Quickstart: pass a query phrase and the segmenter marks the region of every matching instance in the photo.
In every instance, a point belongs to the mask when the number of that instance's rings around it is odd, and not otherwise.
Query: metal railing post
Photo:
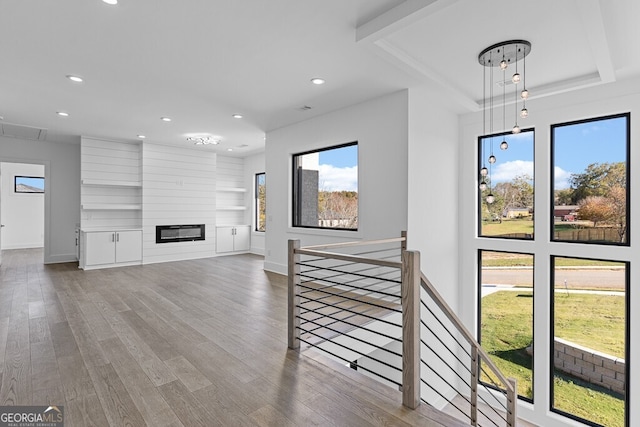
[[[516,414],[517,402],[517,380],[514,378],[507,378],[508,381],[511,387],[507,387],[507,427],[516,427],[517,413]]]
[[[299,350],[300,346],[300,298],[299,294],[300,290],[300,255],[295,251],[300,248],[300,240],[289,240],[288,243],[288,348]]]
[[[402,275],[401,292],[402,314],[402,382],[403,405],[411,409],[418,407],[420,403],[420,283],[421,276],[420,271],[420,253],[416,251],[402,251]]]
[[[470,385],[471,389],[470,398],[470,421],[472,426],[477,426],[478,416],[477,417],[478,408],[477,404],[478,400],[478,394],[479,368],[478,351],[476,346],[472,345],[471,348],[471,363],[470,370],[471,376]]]

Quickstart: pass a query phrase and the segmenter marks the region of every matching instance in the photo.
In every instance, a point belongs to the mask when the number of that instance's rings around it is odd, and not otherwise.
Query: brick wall
[[[602,353],[596,351],[556,337],[554,349],[554,364],[556,368],[573,376],[608,389],[621,394],[625,394],[626,390],[625,375],[625,360]]]

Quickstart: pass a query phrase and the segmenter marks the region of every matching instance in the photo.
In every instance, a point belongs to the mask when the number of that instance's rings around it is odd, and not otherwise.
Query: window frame
[[[551,124],[549,140],[550,148],[550,211],[549,215],[550,227],[550,241],[554,243],[564,243],[594,245],[617,246],[630,247],[631,243],[631,201],[630,174],[631,176],[630,163],[631,131],[631,112],[622,113],[595,117],[567,122]],[[626,154],[625,162],[626,174],[626,232],[626,242],[621,243],[617,242],[609,241],[563,240],[554,238],[555,226],[555,218],[554,214],[555,202],[555,128],[613,119],[626,117],[626,142],[625,146]]]
[[[266,172],[260,172],[254,174],[254,223],[255,221],[254,231],[257,232],[264,233],[266,230],[266,192],[265,194],[265,208],[264,229],[261,230],[259,226],[260,224],[260,214],[259,191],[259,186],[262,185],[258,182],[260,176],[264,177],[264,186],[266,191]]]
[[[631,307],[630,302],[631,262],[612,259],[593,258],[571,255],[555,255],[551,254],[549,257],[549,263],[551,296],[549,311],[549,337],[550,341],[549,346],[549,356],[550,366],[548,371],[549,385],[549,411],[590,426],[597,427],[601,427],[601,425],[594,422],[554,407],[555,388],[554,383],[555,371],[554,367],[555,347],[555,271],[556,269],[555,258],[568,258],[612,262],[620,262],[625,264],[625,383],[627,390],[624,397],[625,410],[624,415],[625,426],[629,426],[630,404],[629,394],[630,376],[630,346],[631,342],[630,327],[631,326],[630,319]]]
[[[41,176],[33,176],[15,175],[14,178],[14,193],[17,194],[44,194],[45,192],[45,177]],[[43,190],[41,191],[18,191],[18,178],[38,179],[42,180],[43,186]]]
[[[533,225],[534,229],[531,237],[509,237],[502,235],[486,235],[482,234],[482,212],[483,202],[482,195],[483,191],[476,185],[477,209],[476,217],[477,225],[477,237],[483,239],[503,239],[521,241],[535,241],[535,218]],[[484,150],[482,144],[484,139],[497,138],[507,135],[511,135],[512,131],[505,131],[505,132],[483,135],[478,135],[477,140],[478,153],[477,160],[477,171],[480,171],[481,168],[486,165],[483,161]],[[536,134],[535,127],[521,129],[520,135],[528,132],[532,132],[532,145],[533,176],[532,177],[533,183],[534,219],[535,217],[535,185],[536,181],[535,174],[535,150]],[[492,183],[492,187],[496,186]]]
[[[533,262],[531,276],[531,288],[532,298],[531,302],[532,316],[531,320],[532,340],[535,341],[536,328],[535,321],[535,254],[527,252],[510,251],[494,249],[485,249],[481,248],[476,250],[477,258],[477,276],[478,280],[477,287],[477,316],[476,320],[477,324],[477,341],[482,347],[482,286],[483,282],[482,275],[483,266],[482,261],[482,256],[483,252],[489,252],[509,254],[516,254],[530,256]],[[532,398],[521,395],[516,391],[517,398],[522,401],[533,404],[535,397],[535,388],[534,384],[535,378],[535,351],[531,356],[531,380]],[[496,390],[501,390],[494,385],[483,381],[479,377],[479,381],[483,383],[488,388]],[[478,365],[480,367],[482,362],[479,358]]]
[[[291,199],[292,203],[291,212],[291,228],[319,230],[330,230],[348,232],[358,232],[358,227],[354,228],[336,227],[328,227],[304,225],[299,225],[301,214],[301,206],[302,198],[300,194],[299,177],[299,171],[301,167],[297,159],[305,155],[318,153],[353,146],[358,147],[357,165],[359,168],[359,142],[357,140],[346,143],[344,143],[297,153],[291,154],[292,176],[292,195]],[[359,196],[359,184],[356,192]],[[358,199],[358,214],[359,216],[359,198]]]

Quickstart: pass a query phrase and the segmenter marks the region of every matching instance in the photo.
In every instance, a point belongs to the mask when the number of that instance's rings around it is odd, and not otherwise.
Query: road
[[[599,288],[624,290],[625,284],[625,272],[623,268],[614,269],[592,268],[580,269],[569,268],[565,269],[557,269],[555,276],[555,287],[565,288],[565,279],[567,288],[572,289],[597,289]],[[482,282],[486,284],[505,285],[532,285],[532,269],[496,268],[489,268],[482,271]]]

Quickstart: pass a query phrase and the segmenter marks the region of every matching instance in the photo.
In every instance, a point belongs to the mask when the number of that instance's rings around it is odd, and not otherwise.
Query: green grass
[[[532,381],[532,357],[526,352],[526,348],[532,341],[533,334],[532,327],[533,309],[532,292],[525,292],[501,291],[482,298],[482,324],[481,329],[482,345],[492,357],[493,361],[506,376],[516,378],[518,382],[518,393],[529,399],[533,398]],[[556,336],[599,351],[624,358],[624,297],[587,294],[565,294],[557,293],[555,300],[555,314]],[[559,372],[555,375],[554,396],[554,406],[558,409],[607,426],[624,426],[624,402],[620,397],[604,390]],[[491,383],[487,375],[483,373],[483,379]]]
[[[482,264],[485,267],[517,267],[521,266],[526,267],[532,267],[534,260],[532,256],[524,256],[520,257],[516,256],[504,256],[506,257],[487,258],[483,259]],[[555,258],[555,267],[580,267],[584,266],[597,267],[620,267],[625,265],[621,262],[614,262],[595,260],[572,258],[559,258]]]
[[[503,235],[505,234],[524,233],[531,234],[534,232],[533,221],[524,219],[503,219],[502,222],[492,222],[482,221],[482,235],[489,236]]]

